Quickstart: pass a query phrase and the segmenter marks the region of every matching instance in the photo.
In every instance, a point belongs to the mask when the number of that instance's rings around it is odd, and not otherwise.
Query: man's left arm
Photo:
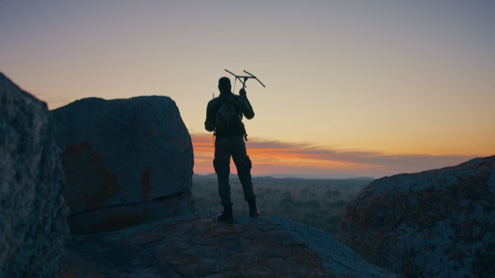
[[[211,102],[209,102],[207,108],[206,118],[205,123],[205,128],[206,130],[211,132],[215,130],[215,117],[213,109]]]

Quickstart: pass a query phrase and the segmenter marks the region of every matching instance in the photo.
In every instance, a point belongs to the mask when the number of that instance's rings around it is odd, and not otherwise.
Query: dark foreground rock
[[[191,195],[193,163],[193,154],[190,136],[182,120],[178,109],[173,100],[167,97],[151,96],[127,99],[109,100],[90,98],[77,101],[67,106],[51,111],[57,125],[56,142],[62,150],[62,163],[66,179],[64,191],[65,200],[70,208],[69,224],[72,233],[88,233],[110,231],[166,217],[191,214],[193,210]]]
[[[342,220],[340,235],[342,241],[371,263],[387,268],[406,277],[495,277],[495,156],[471,160],[458,166],[412,174],[398,175],[377,180],[364,189],[347,206]]]
[[[68,211],[62,197],[63,173],[60,164],[60,153],[53,139],[53,127],[46,104],[21,89],[0,73],[0,277],[53,277],[57,270],[57,260],[61,250],[68,231],[66,220]]]
[[[86,235],[72,235],[62,257],[60,277],[219,277],[396,277],[387,272],[369,264],[359,257],[350,249],[336,241],[333,237],[321,230],[284,219],[274,218],[266,218],[252,219],[239,217],[234,224],[217,223],[215,217],[198,216],[166,219],[109,233]]]

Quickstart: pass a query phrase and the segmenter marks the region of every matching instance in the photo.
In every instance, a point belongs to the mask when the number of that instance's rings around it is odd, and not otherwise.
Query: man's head
[[[230,93],[231,91],[231,86],[230,79],[227,77],[223,77],[219,79],[218,87],[220,92],[223,93],[225,92]]]

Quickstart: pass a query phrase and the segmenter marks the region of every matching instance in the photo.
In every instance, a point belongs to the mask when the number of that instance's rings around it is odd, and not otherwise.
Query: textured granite
[[[190,135],[182,120],[178,109],[173,100],[163,96],[145,96],[128,99],[106,100],[95,98],[83,99],[52,111],[57,126],[56,141],[62,151],[62,163],[66,179],[64,191],[65,200],[70,208],[69,224],[72,233],[89,233],[115,230],[124,227],[162,218],[192,213],[193,209],[190,190],[192,186],[193,153]]]
[[[68,232],[67,221],[68,210],[62,197],[63,173],[60,163],[60,152],[53,139],[53,126],[47,105],[21,89],[0,73],[0,277],[53,277],[57,270],[57,260]]]
[[[375,181],[360,192],[347,206],[343,216],[340,233],[341,241],[372,263],[386,268],[405,277],[494,277],[495,265],[495,156],[471,160],[457,166],[414,174],[405,174],[388,177]]]

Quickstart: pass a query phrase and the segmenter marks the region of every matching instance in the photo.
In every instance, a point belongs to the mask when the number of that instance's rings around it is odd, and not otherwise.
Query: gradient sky
[[[211,172],[212,137],[204,129],[206,103],[218,93],[217,82],[227,69],[239,73],[246,70],[258,76],[266,88],[251,80],[247,84],[247,92],[256,113],[255,119],[245,122],[249,135],[248,152],[255,163],[253,174],[303,174],[319,176],[378,176],[450,166],[471,158],[495,155],[495,1],[256,1],[159,1],[95,0],[77,1],[55,0],[0,0],[0,70],[22,88],[46,102],[53,109],[85,97],[124,98],[142,95],[167,95],[176,102],[195,143],[195,173]]]

